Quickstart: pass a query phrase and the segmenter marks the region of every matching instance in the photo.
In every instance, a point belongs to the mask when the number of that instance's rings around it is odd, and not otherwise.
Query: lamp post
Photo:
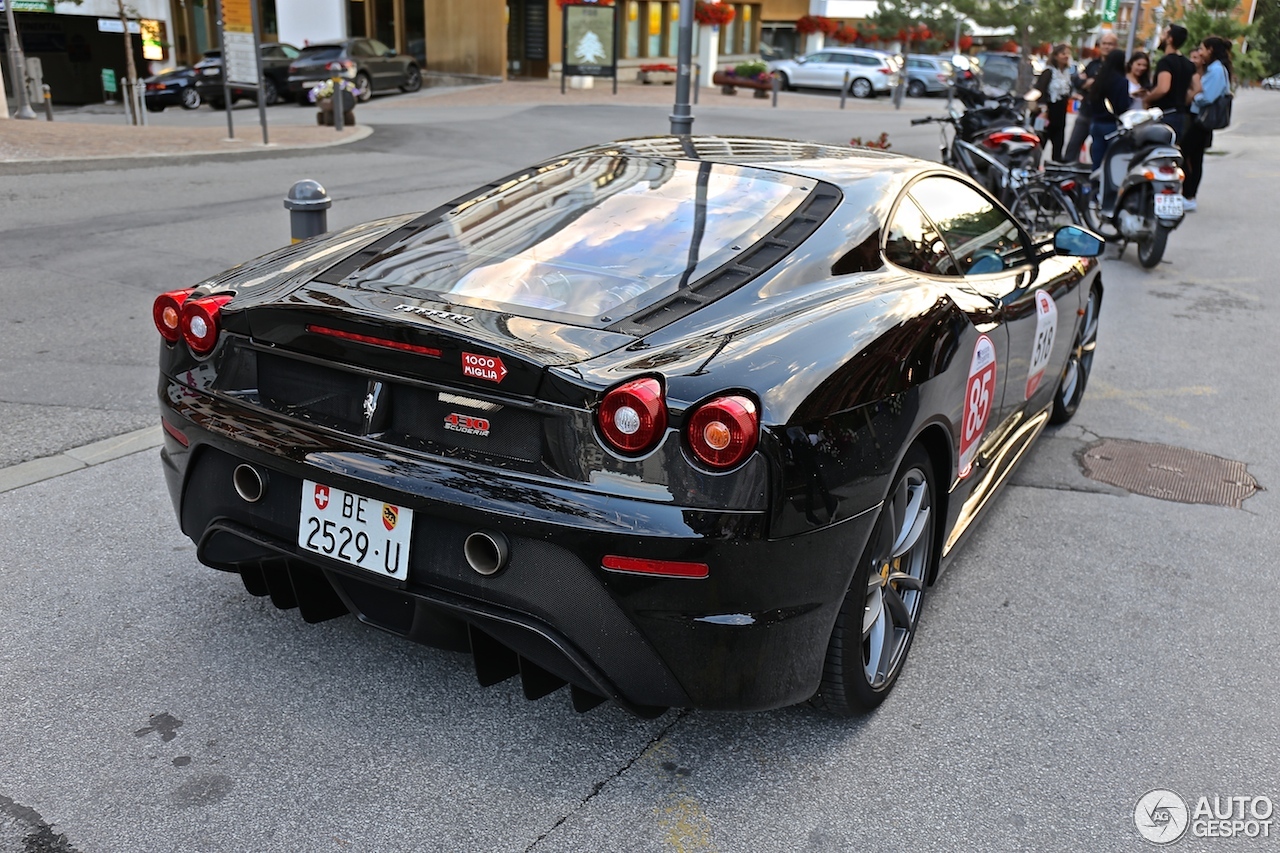
[[[676,96],[673,112],[670,116],[670,131],[672,135],[681,136],[691,134],[693,118],[689,101],[692,64],[692,38],[694,7],[694,0],[679,0],[679,21],[677,63]]]
[[[16,90],[18,99],[18,108],[13,117],[17,119],[35,120],[36,116],[29,103],[27,95],[25,67],[25,60],[22,53],[11,0],[5,3],[5,11],[8,29],[8,51],[11,71],[10,78],[11,83]]]

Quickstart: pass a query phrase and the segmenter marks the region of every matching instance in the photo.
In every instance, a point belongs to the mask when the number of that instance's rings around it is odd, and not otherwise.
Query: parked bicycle
[[[970,113],[961,114],[953,109],[947,116],[918,118],[911,121],[911,125],[939,124],[940,158],[944,164],[962,171],[988,190],[1035,236],[1050,234],[1063,224],[1081,224],[1082,218],[1072,199],[1056,182],[1046,179],[1040,160],[1040,139],[1032,132],[1019,126],[984,122],[970,118]],[[946,129],[949,125],[953,130],[949,139]]]

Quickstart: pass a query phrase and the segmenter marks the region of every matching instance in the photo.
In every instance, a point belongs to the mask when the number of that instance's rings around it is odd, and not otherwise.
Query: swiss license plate
[[[413,514],[410,509],[304,479],[302,490],[298,540],[299,548],[387,577],[403,581],[407,579]]]
[[[1178,194],[1155,194],[1155,215],[1159,218],[1181,218],[1184,214],[1184,198]]]

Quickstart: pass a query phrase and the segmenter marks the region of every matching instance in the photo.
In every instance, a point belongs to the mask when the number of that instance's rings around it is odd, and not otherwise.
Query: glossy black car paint
[[[145,79],[145,106],[149,111],[159,112],[170,106],[178,106],[188,109],[198,108],[202,100],[198,97],[192,97],[192,93],[196,92],[195,85],[197,74],[195,69],[187,67],[179,67]]]
[[[472,651],[482,683],[519,675],[531,699],[569,682],[580,709],[609,697],[638,712],[670,706],[760,710],[806,700],[817,690],[832,625],[891,479],[910,445],[926,448],[942,488],[935,566],[942,567],[1045,424],[1089,291],[1101,289],[1096,260],[1045,255],[1004,275],[947,279],[905,270],[884,262],[882,228],[913,181],[954,172],[904,157],[769,140],[656,138],[587,149],[503,179],[419,217],[387,219],[281,250],[202,284],[197,294],[235,294],[223,310],[223,338],[209,358],[195,357],[183,343],[162,345],[159,396],[168,432],[162,459],[180,522],[206,564],[241,574],[248,589],[315,621],[351,611],[370,624],[435,646]],[[798,245],[777,239],[774,260],[692,309],[671,306],[597,328],[348,288],[329,282],[350,258],[384,253],[462,204],[551,168],[599,155],[751,164],[810,179],[827,205],[810,216]],[[499,403],[539,439],[532,453],[513,448],[446,447],[398,434],[387,422],[351,429],[352,414],[289,415],[265,405],[262,381],[283,363],[298,376],[343,374],[357,403],[367,382],[380,382],[402,403],[443,390]],[[303,478],[412,508],[416,515],[410,578],[404,585],[299,550],[296,543]],[[737,469],[713,474],[692,461],[681,432],[686,411],[726,391],[749,394],[760,404],[759,448]],[[606,389],[636,376],[660,376],[671,416],[665,437],[650,454],[631,460],[605,449],[594,428],[594,410]],[[984,333],[998,346],[1005,400],[993,409],[970,472],[962,477],[957,451],[971,356]],[[1061,319],[1045,381],[1028,401],[1020,398],[1036,328],[1035,290],[1051,293]],[[707,563],[704,580],[625,575],[601,569],[605,554]],[[461,553],[467,534],[500,531],[511,543],[510,565],[489,578],[470,570]],[[305,332],[308,322],[441,350],[437,360]],[[459,354],[467,349],[500,356],[511,372],[500,386],[461,375]],[[236,497],[231,472],[244,462],[265,473],[265,495],[256,505]]]
[[[348,62],[354,65],[353,77],[362,92],[361,99],[366,101],[373,92],[397,89],[404,91],[417,91],[422,85],[421,70],[413,57],[399,54],[375,39],[360,38],[330,43],[315,43],[308,45],[288,69],[288,90],[291,96],[300,103],[306,102],[308,90],[333,76],[328,67],[333,62]]]
[[[290,63],[299,55],[299,49],[290,44],[271,42],[260,45],[262,75],[270,84],[267,100],[268,106],[290,97],[288,81]],[[216,109],[225,107],[226,93],[223,79],[221,53],[218,49],[206,52],[196,67],[196,86],[203,100]],[[243,99],[257,101],[258,89],[232,85],[230,89],[232,104]]]

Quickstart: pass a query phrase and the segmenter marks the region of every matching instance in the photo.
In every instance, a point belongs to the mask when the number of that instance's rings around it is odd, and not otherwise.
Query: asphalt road
[[[466,656],[418,647],[343,619],[312,626],[245,593],[237,578],[202,568],[176,526],[154,451],[138,453],[0,494],[0,851],[445,850],[1142,850],[1133,808],[1144,792],[1165,787],[1186,797],[1280,796],[1280,603],[1276,360],[1272,192],[1280,175],[1280,94],[1256,92],[1238,98],[1235,127],[1219,135],[1195,212],[1171,238],[1165,263],[1147,273],[1128,255],[1107,261],[1100,342],[1089,392],[1073,424],[1046,434],[929,598],[907,670],[890,700],[871,717],[841,721],[804,707],[751,715],[675,712],[643,722],[610,705],[577,716],[561,693],[527,704],[513,683],[479,689]],[[0,467],[156,424],[152,298],[287,241],[283,193],[299,177],[319,178],[335,197],[331,226],[428,206],[543,156],[603,139],[665,131],[667,110],[637,107],[466,107],[429,111],[372,104],[360,116],[378,130],[367,142],[322,152],[0,171]],[[1159,442],[1241,460],[1266,489],[1236,510],[1137,497],[1083,478],[1074,454],[1101,436]],[[839,112],[758,111],[708,104],[696,111],[695,131],[807,137],[835,143],[888,131],[896,151],[933,157],[936,134],[906,124],[940,102],[914,103],[898,114],[879,103]],[[1184,850],[1275,850],[1274,839],[1183,839]],[[220,121],[205,110],[181,121]]]

